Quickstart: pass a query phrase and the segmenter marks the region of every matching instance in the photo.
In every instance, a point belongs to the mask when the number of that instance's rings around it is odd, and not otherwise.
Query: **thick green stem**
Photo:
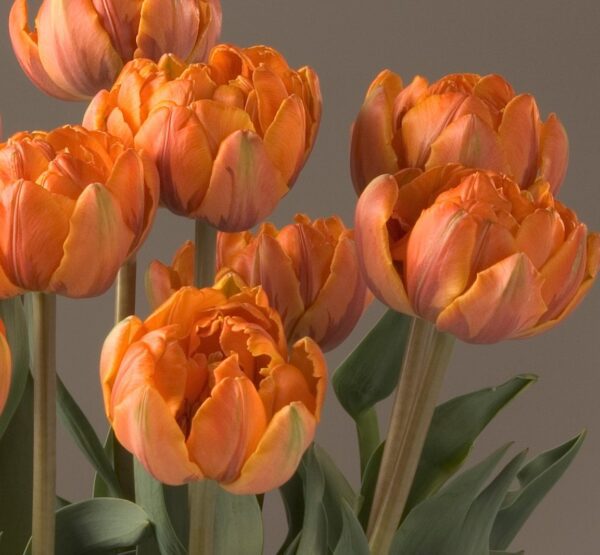
[[[388,434],[368,525],[368,534],[370,548],[373,555],[387,555],[405,507],[431,420],[445,371],[451,354],[454,338],[447,334],[438,332],[432,324],[424,320],[415,319],[412,324],[409,340],[402,364],[401,374],[395,397]]]
[[[213,555],[214,508],[219,487],[217,483],[209,480],[203,481],[190,483],[188,487],[188,499],[190,519],[188,551],[189,555]],[[197,288],[209,287],[214,284],[216,260],[216,229],[200,220],[195,221],[195,268],[194,283]]]
[[[359,415],[355,421],[357,430],[360,458],[361,477],[363,476],[368,463],[371,457],[381,442],[380,437],[379,424],[377,414],[374,408],[370,408]]]
[[[131,258],[123,264],[118,274],[116,284],[115,309],[115,324],[117,324],[127,317],[135,313],[136,287],[136,272],[137,268],[135,256]],[[133,462],[133,457],[120,443],[113,434],[113,462],[116,474],[122,489],[124,496],[131,501],[135,501],[135,492]]]
[[[54,295],[39,293],[32,293],[33,316],[32,321],[33,346],[34,402],[33,474],[32,550],[32,555],[53,555],[55,550],[56,449],[56,300]]]

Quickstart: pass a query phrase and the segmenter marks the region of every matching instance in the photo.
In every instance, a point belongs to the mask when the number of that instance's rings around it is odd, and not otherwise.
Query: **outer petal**
[[[110,87],[123,65],[123,61],[112,45],[109,35],[102,26],[99,17],[90,0],[56,0],[52,2],[43,2],[40,8],[37,21],[39,50],[41,61],[48,74],[59,87],[75,97],[80,98],[90,97],[100,90]]]
[[[316,400],[314,411],[314,415],[317,422],[320,420],[322,408],[324,404],[328,381],[327,364],[323,353],[314,340],[308,337],[304,337],[293,344],[289,361],[291,365],[297,367],[303,374]]]
[[[4,324],[0,321],[0,415],[1,415],[7,400],[12,379],[12,360],[10,348],[6,339]]]
[[[569,151],[568,140],[566,132],[562,124],[555,114],[551,114],[546,122],[542,126],[540,142],[538,166],[539,166],[538,176],[549,182],[553,195],[557,194],[564,179],[568,165]]]
[[[269,215],[288,190],[282,177],[269,158],[261,139],[254,132],[236,131],[221,144],[213,167],[213,171],[209,186],[201,206],[192,216],[203,218],[222,231],[239,231],[248,229]]]
[[[100,378],[103,394],[106,416],[112,421],[112,412],[110,403],[112,388],[123,358],[130,345],[141,337],[144,330],[143,325],[141,320],[135,316],[130,316],[115,326],[104,341],[100,359]]]
[[[392,112],[383,87],[376,89],[370,93],[360,111],[352,130],[351,159],[351,168],[352,178],[356,192],[360,194],[374,177],[385,173],[394,174],[398,169],[397,156],[392,144],[395,131],[392,121]]]
[[[47,94],[65,100],[73,100],[80,99],[79,95],[70,93],[58,86],[48,74],[41,62],[36,35],[29,31],[27,20],[28,20],[27,0],[15,0],[9,16],[9,30],[12,43],[16,56],[24,72],[35,85]]]
[[[543,279],[528,258],[521,253],[517,253],[478,274],[474,284],[441,313],[436,323],[440,330],[450,332],[465,341],[476,343],[491,343],[517,336],[534,325],[546,310],[546,305],[541,294]]]
[[[302,403],[293,403],[275,414],[255,451],[248,459],[242,469],[239,477],[234,481],[220,485],[226,490],[236,494],[249,494],[262,493],[275,488],[281,485],[291,478],[299,464],[303,454],[313,440],[316,426],[314,417]]]
[[[193,418],[191,430],[187,443],[191,457],[199,466],[207,477],[227,483],[238,477],[244,463],[257,446],[267,426],[265,409],[254,385],[246,378],[236,378],[226,377],[213,388],[211,395],[198,410]]]
[[[64,244],[64,256],[50,283],[50,289],[72,297],[87,297],[99,295],[110,287],[120,267],[126,259],[135,236],[126,224],[116,199],[104,186],[96,183],[88,186],[78,199],[70,223],[70,232]],[[90,250],[90,245],[94,245],[94,249]]]
[[[192,51],[187,58],[187,62],[201,62],[206,60],[209,52],[217,42],[221,33],[222,21],[222,10],[220,0],[208,0],[206,1],[200,0],[201,26],[196,43]]]
[[[368,186],[358,200],[355,217],[355,236],[359,261],[361,269],[369,287],[376,297],[395,310],[409,314],[414,314],[402,278],[398,273],[391,255],[387,227],[387,223],[393,212],[398,196],[398,186],[394,178],[390,175],[384,175],[373,180]]]

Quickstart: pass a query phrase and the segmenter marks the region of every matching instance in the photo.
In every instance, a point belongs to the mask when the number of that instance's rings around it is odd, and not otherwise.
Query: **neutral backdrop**
[[[433,80],[449,72],[502,73],[518,91],[535,93],[543,115],[557,111],[570,136],[571,162],[560,200],[571,206],[592,229],[600,229],[600,189],[598,171],[600,143],[600,3],[596,0],[518,0],[303,0],[222,0],[224,13],[223,40],[244,45],[264,43],[279,49],[294,67],[310,64],[319,72],[324,99],[324,116],[316,148],[293,190],[282,202],[272,218],[279,226],[289,222],[295,212],[306,212],[312,217],[340,214],[348,225],[352,223],[355,197],[350,181],[348,161],[349,129],[371,80],[382,68],[391,68],[410,80],[417,73]],[[443,389],[444,398],[502,382],[518,373],[538,373],[541,379],[497,418],[478,442],[473,461],[508,441],[515,441],[513,452],[529,446],[533,455],[559,444],[586,428],[590,434],[572,467],[527,524],[512,547],[525,549],[529,555],[597,555],[600,506],[600,406],[598,402],[600,347],[600,287],[596,287],[577,311],[559,327],[537,338],[488,346],[457,345]],[[58,366],[61,375],[102,436],[106,430],[98,383],[98,358],[102,340],[112,326],[113,291],[101,297],[82,301],[59,299]],[[79,121],[86,106],[81,103],[66,103],[46,97],[27,80],[13,56],[6,26],[11,1],[0,1],[0,105],[5,137],[21,129],[44,129]],[[353,484],[358,484],[358,464],[353,425],[330,393],[317,440],[329,450]],[[72,501],[89,495],[93,471],[62,429],[59,433],[59,493]],[[192,222],[161,211],[152,233],[138,257],[142,271],[153,257],[169,261],[173,251],[194,232]],[[267,553],[273,553],[284,534],[285,524],[277,494],[267,496]],[[327,356],[332,371],[382,313],[383,307],[375,302],[346,343]],[[147,315],[147,306],[142,289],[138,293],[138,315]],[[387,418],[387,407],[383,406],[381,418]]]

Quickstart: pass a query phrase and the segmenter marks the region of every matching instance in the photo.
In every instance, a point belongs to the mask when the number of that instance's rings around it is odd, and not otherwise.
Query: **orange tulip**
[[[3,322],[0,320],[0,415],[2,414],[9,394],[12,377],[12,361],[11,352],[6,337],[6,331]]]
[[[533,185],[540,177],[548,182],[553,193],[557,193],[565,175],[568,159],[568,140],[563,126],[553,113],[542,123],[535,99],[529,94],[516,95],[510,84],[498,75],[455,74],[446,76],[431,85],[422,77],[417,76],[407,87],[403,87],[401,77],[386,69],[379,74],[370,87],[353,128],[351,154],[351,168],[355,188],[359,194],[373,178],[383,174],[393,174],[405,168],[427,169],[450,163],[459,163],[465,166],[504,173],[525,188]]]
[[[298,340],[288,352],[280,318],[270,306],[261,288],[238,290],[228,278],[210,289],[182,288],[143,322],[134,315],[118,324],[106,339],[101,356],[101,376],[106,413],[120,442],[135,455],[150,473],[162,482],[175,485],[205,478],[216,480],[228,491],[238,494],[260,493],[278,487],[291,477],[314,436],[326,389],[326,363],[318,346],[309,338]]]
[[[162,203],[177,214],[205,220],[224,231],[239,231],[248,229],[269,215],[293,183],[314,144],[321,113],[321,101],[317,76],[310,68],[291,70],[282,56],[272,49],[262,46],[242,49],[229,45],[219,45],[211,51],[207,64],[186,65],[173,56],[164,56],[158,64],[147,60],[136,60],[127,65],[111,90],[100,92],[91,103],[84,118],[84,125],[90,128],[103,129],[148,152],[159,167]]]
[[[541,180],[525,191],[506,176],[451,166],[430,170],[410,181],[410,169],[395,176],[383,175],[371,182],[359,199],[356,214],[356,234],[359,257],[369,285],[376,296],[394,309],[433,321],[440,330],[450,332],[465,341],[476,343],[490,343],[506,339],[535,335],[552,327],[565,318],[576,306],[592,285],[600,263],[600,234],[587,234],[587,227],[578,221],[577,216],[552,196],[549,183]]]
[[[158,203],[158,180],[156,170],[148,158],[102,132],[67,126],[50,132],[18,133],[0,146],[0,297],[12,296],[24,290],[52,292],[72,297],[86,297],[101,294],[111,285],[119,268],[137,249],[150,229]]]
[[[100,90],[111,86],[125,63],[134,58],[149,58],[157,61],[163,53],[173,53],[190,62],[202,61],[219,38],[221,27],[221,11],[220,0],[78,0],[43,0],[35,21],[35,30],[29,30],[27,0],[15,0],[9,17],[9,31],[15,53],[22,68],[33,83],[49,95],[68,100],[89,98]]]
[[[279,231],[270,223],[263,224],[256,236],[249,232],[218,234],[218,278],[229,274],[241,286],[262,286],[272,305],[282,317],[286,334],[291,343],[304,336],[312,337],[324,351],[332,349],[341,343],[354,328],[371,298],[359,269],[353,232],[345,227],[337,216],[311,221],[306,215],[297,215],[294,224],[286,226]],[[194,244],[188,241],[177,251],[170,267],[155,260],[150,264],[147,275],[147,291],[152,304],[156,306],[163,302],[179,288],[192,283],[194,262]]]

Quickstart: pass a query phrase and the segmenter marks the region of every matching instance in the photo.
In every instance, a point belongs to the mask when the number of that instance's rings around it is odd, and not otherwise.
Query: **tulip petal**
[[[227,377],[218,383],[213,389],[210,397],[203,403],[194,416],[187,444],[192,459],[198,464],[205,476],[221,481],[229,482],[237,478],[246,460],[256,448],[267,426],[265,409],[253,383],[245,378],[233,378]]]
[[[99,295],[108,289],[114,280],[121,265],[125,262],[135,236],[125,223],[117,199],[102,185],[96,183],[88,186],[78,199],[71,217],[69,234],[64,243],[64,255],[60,264],[53,276],[50,285],[51,290],[72,297],[83,297]],[[93,251],[89,245],[94,245]]]
[[[392,215],[398,196],[398,187],[394,178],[390,175],[384,175],[373,180],[359,198],[356,209],[355,220],[355,236],[359,260],[363,274],[373,294],[383,302],[395,310],[409,314],[414,313],[410,303],[401,277],[398,273],[391,255],[387,223]]]
[[[198,2],[165,0],[144,0],[142,5],[139,28],[136,41],[138,47],[135,53],[135,58],[149,58],[157,62],[164,53],[171,53],[185,60],[192,53],[197,41],[200,24],[200,14]]]
[[[555,114],[551,114],[548,119],[542,126],[540,142],[538,166],[539,165],[538,176],[549,182],[552,193],[556,195],[558,192],[566,174],[569,155],[569,150],[567,134],[562,124]]]
[[[208,189],[200,207],[192,216],[204,219],[222,231],[241,231],[251,227],[268,216],[288,190],[282,177],[269,158],[261,139],[254,132],[236,131],[221,144],[213,167],[213,171]]]
[[[475,343],[491,343],[517,336],[534,325],[547,308],[541,293],[543,278],[524,254],[516,253],[478,274],[474,284],[463,294],[442,311],[437,319],[436,324],[439,329],[453,334],[465,341]]]
[[[116,50],[123,60],[132,60],[135,49],[135,37],[139,24],[141,4],[143,4],[145,0],[137,0],[126,2],[122,2],[122,0],[92,0],[94,7],[98,14],[103,27],[107,31]]]
[[[0,321],[0,415],[1,415],[5,406],[9,394],[12,377],[12,360],[10,348],[6,338],[4,324]]]
[[[536,177],[538,158],[538,148],[540,131],[539,112],[534,98],[526,93],[514,98],[506,105],[498,131],[510,170],[509,174],[523,189],[532,184]]]
[[[60,0],[52,2],[43,2],[38,13],[37,23],[39,51],[42,64],[52,79],[59,87],[75,97],[80,98],[90,97],[100,90],[110,88],[123,65],[123,61],[112,45],[109,35],[102,26],[99,16],[90,0]]]
[[[317,422],[320,420],[321,412],[325,399],[327,387],[327,364],[322,351],[313,339],[305,337],[293,344],[289,361],[290,364],[301,370],[316,400],[314,415]]]
[[[198,37],[193,49],[187,57],[187,62],[202,62],[206,60],[209,52],[217,42],[221,33],[222,21],[222,12],[220,0],[209,0],[205,1],[201,0],[199,5],[201,22]]]
[[[481,78],[474,87],[473,92],[480,99],[484,100],[492,106],[499,112],[506,106],[515,95],[514,89],[504,78],[496,74],[490,74]]]
[[[9,21],[9,30],[12,43],[18,62],[28,77],[34,84],[48,95],[65,100],[76,100],[81,97],[77,94],[73,94],[59,87],[48,74],[41,61],[38,46],[36,34],[29,31],[28,20],[27,0],[15,0],[10,12]]]
[[[290,96],[281,78],[273,71],[264,66],[258,66],[253,73],[252,79],[257,96],[259,120],[262,132],[264,135],[273,121],[284,100]]]
[[[518,250],[525,253],[532,262],[536,268],[540,269],[550,257],[554,255],[563,242],[565,233],[565,228],[560,216],[557,212],[544,209],[539,209],[529,215],[522,221],[517,234],[516,239]]]
[[[392,122],[391,111],[385,92],[383,88],[377,88],[369,94],[357,117],[352,130],[351,159],[351,168],[352,178],[356,192],[360,194],[373,178],[383,174],[394,174],[398,169],[398,163],[397,156],[392,144],[395,132]]]
[[[469,114],[458,118],[443,130],[431,146],[431,152],[426,164],[426,169],[453,163],[459,163],[466,167],[477,168],[500,172],[504,171],[506,167],[502,146],[495,131],[477,116]]]
[[[316,424],[313,415],[300,403],[293,403],[275,414],[255,451],[248,459],[244,465],[238,478],[234,481],[220,485],[226,490],[235,494],[249,494],[262,493],[275,488],[289,480],[297,468],[304,453],[314,438]]]

